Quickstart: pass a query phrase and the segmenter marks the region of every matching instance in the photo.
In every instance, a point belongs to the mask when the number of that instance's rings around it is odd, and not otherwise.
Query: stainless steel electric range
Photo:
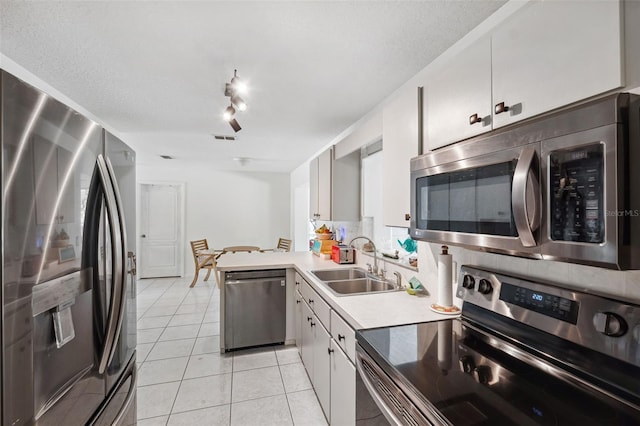
[[[640,306],[631,303],[468,266],[462,266],[456,295],[463,299],[462,315],[456,319],[358,331],[357,336],[357,424],[368,425],[388,424],[469,426],[478,425],[640,425]]]

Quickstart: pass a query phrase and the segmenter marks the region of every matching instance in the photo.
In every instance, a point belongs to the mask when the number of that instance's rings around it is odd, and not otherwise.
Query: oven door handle
[[[523,148],[518,159],[513,178],[512,197],[512,207],[515,225],[521,242],[524,247],[535,247],[537,244],[534,233],[538,228],[540,224],[541,211],[540,204],[540,185],[537,171],[536,148],[532,146]],[[532,198],[527,199],[529,194],[533,194]]]
[[[361,360],[363,356],[360,352],[356,352],[356,369],[370,395],[385,417],[390,423],[398,425],[403,424],[400,420],[382,398],[379,394],[364,368]]]

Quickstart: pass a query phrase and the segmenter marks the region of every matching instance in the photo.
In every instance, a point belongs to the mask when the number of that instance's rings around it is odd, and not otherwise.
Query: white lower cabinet
[[[296,308],[296,328],[296,344],[300,350],[301,358],[327,420],[333,425],[342,426],[355,425],[355,400],[356,370],[351,358],[355,353],[355,331],[334,311],[302,277],[296,276],[297,283],[295,292]]]
[[[355,424],[355,419],[356,411],[355,407],[356,401],[356,369],[347,356],[333,338],[331,342],[330,371],[331,380],[330,401],[331,406],[330,417],[330,424],[333,426],[350,426]]]
[[[302,302],[301,335],[301,357],[309,378],[313,383],[314,377],[314,367],[313,369],[314,361],[314,344],[313,346],[314,339],[313,328],[311,325],[314,317],[310,307],[305,301]]]
[[[294,335],[298,352],[301,353],[302,347],[302,306],[304,305],[302,296],[297,289],[294,293],[295,306],[294,307]]]
[[[312,326],[314,338],[313,347],[313,378],[312,380],[315,391],[326,418],[330,419],[331,408],[330,404],[331,398],[330,355],[329,351],[331,342],[331,338],[328,331],[324,328],[319,320],[314,315]]]

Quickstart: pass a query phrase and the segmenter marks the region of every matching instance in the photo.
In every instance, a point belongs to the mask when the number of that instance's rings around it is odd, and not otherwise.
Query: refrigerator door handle
[[[123,292],[122,275],[123,265],[121,261],[122,257],[122,235],[120,231],[120,221],[117,215],[117,207],[115,199],[115,195],[106,162],[103,156],[100,154],[97,159],[97,163],[100,179],[104,190],[104,194],[109,223],[111,224],[110,229],[112,244],[112,274],[114,282],[110,307],[107,322],[107,328],[104,345],[99,365],[99,373],[104,374],[108,365],[111,361],[115,352],[118,334],[118,326],[121,325]]]
[[[111,188],[114,198],[118,222],[118,241],[114,241],[114,245],[118,243],[120,250],[118,254],[114,253],[114,266],[117,266],[117,276],[114,270],[114,287],[118,287],[118,314],[113,341],[109,353],[107,364],[111,362],[117,349],[117,340],[120,335],[124,318],[126,297],[127,259],[128,252],[126,238],[126,227],[124,213],[119,189],[113,168],[110,160],[106,157],[105,162],[106,170],[109,176],[111,184]]]
[[[128,271],[129,275],[130,273],[131,281],[131,290],[133,294],[137,294],[137,290],[136,286],[137,284],[136,280],[137,272],[137,267],[136,256],[133,251],[128,251],[128,256],[130,268]]]

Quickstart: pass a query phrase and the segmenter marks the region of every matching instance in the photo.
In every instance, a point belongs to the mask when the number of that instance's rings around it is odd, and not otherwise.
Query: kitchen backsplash
[[[390,227],[386,226],[379,232],[374,232],[374,227],[373,218],[369,217],[363,217],[362,221],[355,222],[325,221],[316,221],[313,224],[314,229],[325,225],[338,234],[340,230],[344,230],[345,234],[343,240],[345,244],[356,236],[363,235],[373,239],[378,249],[386,251],[397,250],[402,250],[402,247],[399,245],[398,240],[403,241],[409,236],[407,228]]]
[[[626,299],[640,304],[640,270],[632,271],[618,271],[580,265],[550,261],[536,260],[469,250],[458,247],[450,247],[450,252],[453,256],[454,266],[454,286],[457,285],[457,274],[461,265],[468,264],[492,269],[555,283],[565,288],[590,291],[614,297]],[[432,294],[437,291],[437,255],[440,251],[441,244],[418,242],[418,255],[419,277]]]

